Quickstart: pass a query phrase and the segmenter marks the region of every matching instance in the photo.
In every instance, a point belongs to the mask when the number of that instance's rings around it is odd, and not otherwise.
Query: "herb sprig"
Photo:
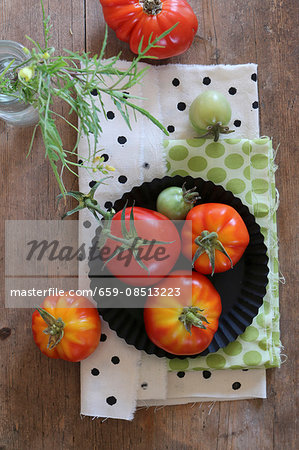
[[[76,175],[75,168],[80,165],[72,159],[77,152],[78,146],[82,134],[87,137],[89,152],[89,158],[84,161],[83,167],[92,169],[91,163],[97,152],[97,148],[102,130],[98,114],[102,113],[107,119],[104,98],[105,94],[110,96],[127,125],[131,130],[130,115],[129,110],[141,113],[151,121],[167,135],[168,133],[164,126],[146,110],[133,101],[141,98],[129,94],[125,91],[140,82],[145,73],[145,68],[139,69],[138,64],[141,59],[154,58],[146,55],[151,48],[159,47],[158,42],[175,28],[176,24],[154,40],[151,35],[147,44],[143,50],[143,37],[140,42],[137,55],[126,70],[121,70],[117,68],[121,53],[106,60],[104,56],[108,36],[107,27],[99,55],[92,56],[88,53],[81,53],[65,50],[66,55],[55,55],[55,48],[50,46],[51,31],[50,16],[46,17],[43,1],[41,0],[43,18],[44,46],[27,36],[26,37],[33,45],[32,51],[24,47],[24,51],[28,56],[27,60],[16,66],[13,60],[0,75],[0,94],[9,95],[24,103],[30,104],[38,111],[39,119],[34,129],[28,153],[31,152],[36,132],[40,127],[45,147],[45,154],[49,161],[63,195],[67,192],[62,179],[63,170],[67,169]],[[56,125],[56,118],[62,119],[77,132],[76,143],[72,149],[65,149]],[[56,97],[61,100],[69,106],[69,114],[74,113],[78,116],[78,126],[72,124],[68,118],[62,116],[54,110],[53,104]],[[105,165],[101,162],[98,166],[98,170],[105,174],[114,168]],[[94,95],[97,92],[97,101]]]

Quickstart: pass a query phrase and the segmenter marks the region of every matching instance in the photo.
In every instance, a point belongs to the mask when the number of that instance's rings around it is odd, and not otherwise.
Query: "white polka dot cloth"
[[[108,417],[132,420],[136,406],[163,405],[205,401],[241,399],[245,398],[266,397],[265,370],[214,370],[208,367],[203,370],[187,372],[184,368],[171,372],[167,366],[167,360],[147,355],[128,345],[103,323],[102,341],[96,351],[87,359],[81,363],[81,414],[104,418]],[[145,98],[138,103],[149,111],[165,125],[172,139],[188,139],[196,136],[188,121],[188,109],[195,96],[207,89],[214,89],[223,93],[230,102],[233,113],[230,125],[235,131],[233,138],[253,139],[259,136],[257,79],[257,66],[252,64],[233,66],[214,66],[180,65],[150,66],[142,82],[130,90],[130,93]],[[132,132],[128,128],[111,100],[104,98],[107,114],[107,120],[100,116],[103,132],[99,146],[100,153],[116,170],[113,174],[114,179],[98,190],[97,199],[101,205],[107,208],[126,191],[130,191],[132,187],[166,174],[166,154],[161,145],[166,136],[145,118],[138,115],[136,123],[133,113],[131,117]],[[80,242],[91,242],[97,225],[88,211],[81,211],[80,216]],[[101,174],[81,169],[79,175],[80,191],[87,193],[93,181],[103,178]],[[79,266],[80,277],[79,284],[80,289],[89,289],[88,268],[86,261]],[[86,158],[88,154],[87,140],[82,138],[79,147],[79,155]],[[121,62],[120,67],[127,67],[127,62]],[[195,169],[201,161],[193,161]]]

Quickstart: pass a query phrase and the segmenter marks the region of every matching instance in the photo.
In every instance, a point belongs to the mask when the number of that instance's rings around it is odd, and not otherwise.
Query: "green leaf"
[[[28,158],[31,152],[33,145],[36,132],[38,127],[39,127],[39,123],[36,125],[35,125],[31,139],[31,140],[28,152],[27,151],[26,159]]]
[[[133,104],[129,102],[127,102],[128,106],[129,106],[138,111],[149,119],[168,136],[169,136],[169,134],[166,128],[153,116],[146,110],[135,104]]]
[[[6,67],[0,75],[0,81],[4,79],[5,76],[10,69],[13,64],[15,63],[15,59],[13,59]]]

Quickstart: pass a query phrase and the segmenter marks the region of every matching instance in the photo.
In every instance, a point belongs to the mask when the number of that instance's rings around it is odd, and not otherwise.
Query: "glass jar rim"
[[[27,56],[24,51],[24,46],[18,42],[10,40],[0,40],[0,51],[4,49],[9,53],[10,50],[13,54],[13,52],[17,52],[17,55],[23,59],[21,60],[25,60],[27,57]]]
[[[0,40],[0,60],[2,55],[4,58],[8,56],[11,58],[20,60],[21,62],[26,61],[28,58],[24,51],[24,46],[21,44],[15,41],[9,40]],[[4,101],[2,98],[2,102],[13,105],[18,103],[18,100],[12,97],[9,99],[10,96],[4,96]]]

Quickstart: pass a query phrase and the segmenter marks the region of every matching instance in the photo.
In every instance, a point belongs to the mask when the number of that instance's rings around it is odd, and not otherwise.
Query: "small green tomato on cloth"
[[[232,113],[230,105],[224,95],[216,91],[209,90],[198,95],[192,103],[189,110],[189,118],[192,125],[199,134],[199,137],[213,137],[215,142],[218,141],[220,134],[227,134],[233,132],[233,130],[229,130],[228,124],[231,119],[231,115]]]

